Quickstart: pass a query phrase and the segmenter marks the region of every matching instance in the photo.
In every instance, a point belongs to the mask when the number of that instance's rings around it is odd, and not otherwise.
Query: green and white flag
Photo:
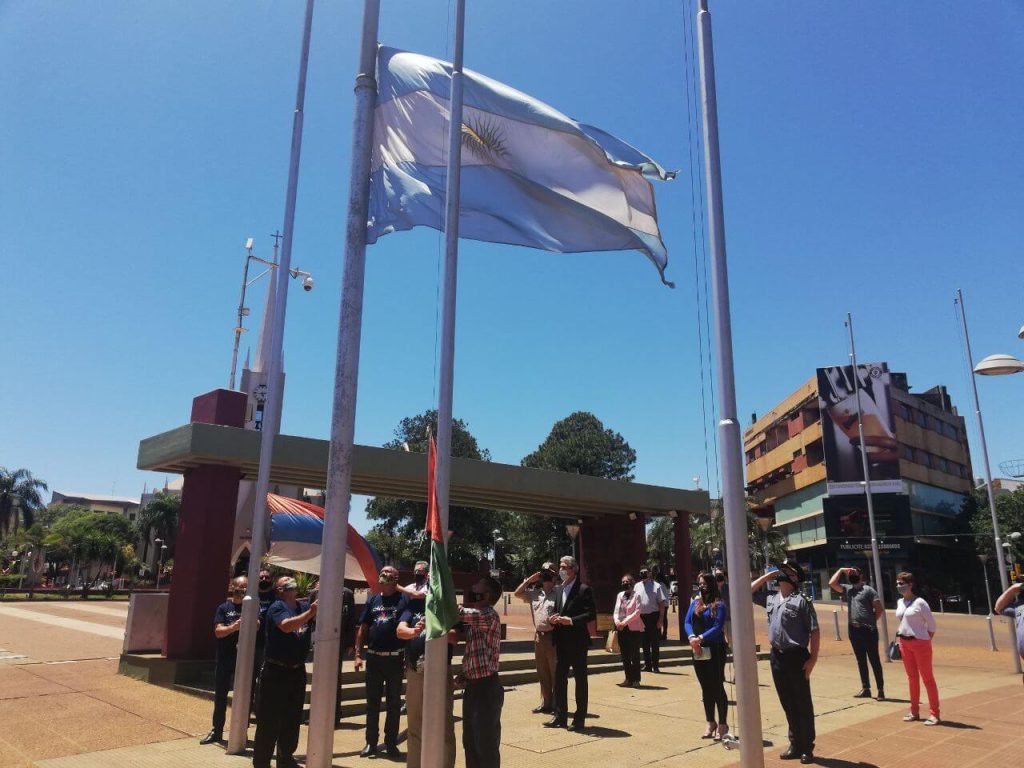
[[[459,617],[455,588],[448,563],[444,538],[437,503],[435,481],[436,459],[436,446],[432,434],[429,439],[428,458],[428,499],[427,530],[431,538],[431,547],[429,581],[429,589],[426,599],[426,639],[431,640],[443,637],[457,624]]]

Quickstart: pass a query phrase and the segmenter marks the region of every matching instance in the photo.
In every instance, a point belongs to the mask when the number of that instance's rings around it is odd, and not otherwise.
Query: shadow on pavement
[[[972,724],[968,724],[955,721],[942,720],[939,726],[955,729],[978,730],[983,730],[980,727]]]
[[[597,726],[587,726],[583,735],[606,738],[621,738],[633,736],[632,734],[621,730]]]
[[[876,764],[859,761],[851,761],[835,758],[826,758],[816,757],[813,764],[827,768],[879,768]]]

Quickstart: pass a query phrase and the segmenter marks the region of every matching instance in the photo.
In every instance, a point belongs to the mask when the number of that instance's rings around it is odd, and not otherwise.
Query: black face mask
[[[724,574],[719,574],[714,578],[716,578],[716,582],[720,583],[724,583],[725,582],[725,578]]]
[[[272,584],[270,580],[260,580],[258,583],[259,589],[262,591],[266,591],[270,589]]]
[[[622,590],[628,593],[632,591],[633,587],[633,585],[628,583],[622,583],[621,586]]]
[[[703,600],[706,600],[709,595],[709,591],[707,587],[702,587],[698,590],[700,595]]]
[[[856,584],[860,582],[860,574],[849,574],[849,582],[852,584]]]

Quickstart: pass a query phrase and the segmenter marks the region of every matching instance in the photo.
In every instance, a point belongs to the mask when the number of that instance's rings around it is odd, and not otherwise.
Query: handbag
[[[618,637],[618,632],[615,630],[609,630],[606,640],[605,649],[608,653],[620,653],[620,647]]]
[[[902,654],[898,640],[893,640],[889,645],[887,652],[887,656],[890,661],[898,661],[902,660]]]

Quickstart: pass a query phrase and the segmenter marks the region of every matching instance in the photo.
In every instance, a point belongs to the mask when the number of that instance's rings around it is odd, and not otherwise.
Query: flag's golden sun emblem
[[[461,141],[463,148],[472,152],[483,159],[492,160],[507,156],[508,152],[499,124],[482,117],[462,123],[461,129]]]

